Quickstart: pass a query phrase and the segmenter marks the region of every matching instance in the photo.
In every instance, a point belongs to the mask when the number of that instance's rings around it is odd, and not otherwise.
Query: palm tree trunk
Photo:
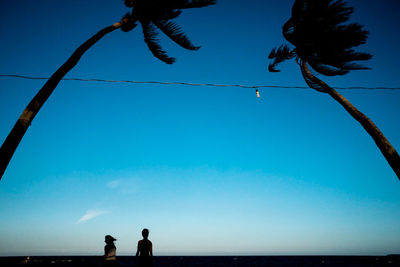
[[[308,68],[306,62],[301,62],[302,73],[306,76],[305,78],[316,84],[343,106],[345,110],[349,112],[352,117],[358,121],[373,139],[378,147],[397,176],[400,181],[400,157],[395,149],[379,129],[368,117],[361,112],[355,107],[344,97],[335,90],[329,86],[324,82],[313,75]]]
[[[99,40],[107,34],[121,27],[121,26],[125,21],[123,20],[105,28],[104,28],[94,35],[80,46],[75,51],[67,61],[52,75],[27,106],[2,145],[0,149],[0,181],[16,149],[35,116],[46,101],[50,96],[61,80],[78,62],[84,53]]]

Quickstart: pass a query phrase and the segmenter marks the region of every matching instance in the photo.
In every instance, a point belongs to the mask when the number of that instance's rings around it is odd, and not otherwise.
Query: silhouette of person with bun
[[[152,249],[152,243],[149,239],[148,241],[149,230],[147,229],[143,229],[142,232],[143,239],[138,241],[136,256],[138,258],[139,266],[144,267],[151,267],[153,266],[152,261],[153,254]]]
[[[116,246],[114,245],[114,241],[118,240],[116,239],[110,235],[106,235],[105,238],[105,242],[106,244],[104,248],[104,266],[116,266]]]

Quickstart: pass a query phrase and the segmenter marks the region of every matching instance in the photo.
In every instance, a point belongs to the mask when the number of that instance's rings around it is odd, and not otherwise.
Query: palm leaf
[[[275,67],[282,62],[289,59],[293,58],[295,55],[295,53],[286,45],[281,45],[280,47],[272,49],[268,57],[269,59],[273,59],[272,63],[270,63],[268,68],[270,72],[280,72]]]
[[[164,33],[165,34],[176,43],[182,47],[189,50],[197,50],[201,47],[195,46],[194,46],[183,32],[178,25],[172,22],[169,22],[165,20],[157,20],[153,22],[157,27],[161,29]]]
[[[203,7],[216,4],[216,0],[193,0],[191,1],[187,1],[189,2],[185,4],[183,8],[194,8]]]
[[[350,70],[366,70],[371,69],[371,68],[364,66],[360,64],[354,63],[346,63],[344,66],[345,69]]]
[[[163,15],[158,18],[159,19],[168,20],[177,18],[182,12],[183,11],[177,10],[166,10]]]
[[[294,36],[294,26],[293,21],[294,20],[290,19],[283,25],[282,31],[283,35],[287,41],[288,41],[294,45],[295,45],[295,40],[296,40]]]
[[[343,75],[348,73],[349,71],[349,70],[344,68],[344,66],[339,67],[331,66],[333,65],[321,64],[309,60],[306,62],[308,62],[312,69],[313,69],[317,72],[326,76],[330,76]]]
[[[140,21],[142,26],[144,37],[144,39],[149,49],[155,57],[168,64],[171,64],[175,62],[175,59],[168,56],[166,52],[162,49],[160,45],[158,44],[159,40],[157,37],[157,34],[155,26],[150,22],[148,21]]]

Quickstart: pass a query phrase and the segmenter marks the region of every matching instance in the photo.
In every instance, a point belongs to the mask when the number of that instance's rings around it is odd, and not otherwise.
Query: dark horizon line
[[[386,255],[378,254],[264,254],[266,255],[260,254],[249,254],[245,255],[241,254],[235,255],[222,255],[218,254],[214,255],[180,255],[174,254],[172,255],[155,255],[152,257],[400,257],[400,254],[384,254]],[[24,258],[28,257],[39,258],[43,257],[52,258],[81,257],[104,257],[100,254],[75,255],[71,254],[72,255],[26,255],[0,256],[0,258]],[[136,257],[133,252],[131,255],[117,255],[117,257]]]

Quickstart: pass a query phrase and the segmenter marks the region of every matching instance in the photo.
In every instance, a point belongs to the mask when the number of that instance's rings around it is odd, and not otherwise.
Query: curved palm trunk
[[[0,181],[16,149],[35,116],[57,86],[61,80],[78,62],[83,54],[98,41],[107,34],[121,27],[121,25],[126,21],[121,21],[102,29],[85,42],[79,47],[75,51],[71,56],[49,79],[34,97],[25,109],[0,148]]]
[[[395,149],[379,129],[367,116],[362,113],[355,107],[344,97],[335,90],[327,85],[327,84],[313,75],[308,68],[306,63],[304,60],[301,64],[302,73],[306,76],[305,78],[309,79],[311,82],[316,84],[322,88],[324,92],[328,93],[332,97],[344,107],[350,114],[353,118],[357,120],[374,140],[376,144],[400,180],[400,157]]]

